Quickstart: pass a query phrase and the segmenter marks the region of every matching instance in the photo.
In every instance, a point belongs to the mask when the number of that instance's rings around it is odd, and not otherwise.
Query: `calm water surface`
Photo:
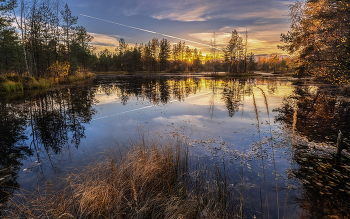
[[[106,76],[97,76],[93,82],[44,92],[31,92],[22,94],[2,95],[0,99],[0,184],[2,189],[0,193],[1,207],[5,206],[8,199],[18,192],[18,188],[31,191],[53,177],[63,176],[69,172],[83,167],[94,159],[102,160],[108,151],[127,147],[127,145],[143,136],[149,140],[164,142],[170,139],[180,140],[189,146],[191,162],[194,166],[199,163],[212,167],[218,166],[230,182],[231,187],[237,192],[237,197],[244,201],[244,209],[246,218],[304,218],[313,218],[332,217],[347,218],[350,214],[350,160],[345,156],[336,164],[333,159],[334,145],[339,130],[343,131],[345,137],[349,137],[350,123],[350,102],[336,87],[315,83],[311,80],[299,80],[288,78],[267,77],[238,79],[230,78],[218,79],[206,78],[200,75]]]

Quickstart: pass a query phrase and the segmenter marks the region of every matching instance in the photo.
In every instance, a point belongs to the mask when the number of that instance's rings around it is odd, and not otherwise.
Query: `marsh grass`
[[[17,75],[11,75],[0,76],[0,91],[8,92],[12,92],[28,90],[39,89],[46,89],[51,87],[55,85],[55,84],[66,83],[71,83],[77,81],[81,81],[85,80],[94,76],[95,75],[87,71],[78,71],[72,76],[65,77],[59,78],[43,78],[25,77],[21,77]]]
[[[20,82],[16,82],[7,80],[6,81],[1,83],[0,86],[0,90],[7,91],[5,92],[19,91],[23,91],[23,86]]]
[[[269,129],[270,137],[269,146],[271,147],[272,151],[272,160],[274,168],[275,186],[276,195],[277,209],[277,213],[278,219],[280,218],[280,214],[279,209],[280,211],[279,203],[278,186],[278,182],[276,165],[275,154],[274,144],[272,142],[271,144],[272,137],[272,133],[270,116],[268,103],[266,94],[262,88],[258,87],[258,88],[261,92],[263,96],[267,114],[268,118]],[[258,112],[256,111],[255,111],[256,113]]]
[[[62,82],[71,82],[80,81],[90,78],[94,76],[94,74],[89,71],[80,69],[79,69],[74,73],[75,74],[71,76],[67,76],[69,77]]]
[[[238,216],[235,212],[237,200],[234,196],[233,191],[234,187],[228,185],[227,177],[217,168],[211,168],[198,164],[193,172],[189,168],[188,151],[187,147],[178,142],[162,145],[143,141],[122,152],[109,153],[104,162],[94,162],[87,166],[84,170],[73,173],[61,180],[49,181],[41,188],[37,188],[35,192],[29,195],[19,195],[10,200],[10,206],[3,213],[8,218],[234,218]]]

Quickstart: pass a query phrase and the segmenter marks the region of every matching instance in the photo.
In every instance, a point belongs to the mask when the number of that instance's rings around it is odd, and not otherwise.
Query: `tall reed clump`
[[[11,199],[12,204],[4,214],[9,218],[125,218],[232,218],[234,213],[231,207],[234,201],[228,198],[230,193],[224,183],[217,182],[210,186],[200,174],[194,179],[189,178],[187,149],[179,143],[172,145],[160,146],[156,144],[141,143],[130,148],[127,152],[114,155],[109,155],[103,163],[93,163],[80,172],[70,174],[60,186],[55,183],[49,183],[30,197],[26,196],[20,196],[15,199]],[[217,178],[222,175],[216,174]]]

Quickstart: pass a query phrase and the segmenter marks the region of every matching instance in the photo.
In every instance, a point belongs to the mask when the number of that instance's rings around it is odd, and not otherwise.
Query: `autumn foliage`
[[[328,0],[309,0],[305,2],[297,1],[294,5],[290,6],[291,26],[291,30],[286,34],[281,34],[281,41],[285,43],[279,47],[297,58],[297,70],[300,75],[308,74],[333,83],[348,83],[350,80],[350,40],[349,36],[350,24],[350,5],[348,1]]]

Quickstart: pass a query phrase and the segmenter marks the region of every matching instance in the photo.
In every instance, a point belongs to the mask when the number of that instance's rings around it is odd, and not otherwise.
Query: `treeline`
[[[112,52],[106,49],[96,54],[98,58],[94,71],[126,71],[130,72],[141,71],[160,71],[177,72],[192,71],[196,72],[203,71],[225,71],[233,73],[238,73],[249,72],[256,69],[257,64],[253,53],[247,53],[247,45],[243,43],[243,38],[234,30],[228,43],[223,49],[219,49],[215,44],[212,44],[211,54],[204,55],[196,48],[192,49],[183,42],[172,44],[166,39],[161,40],[154,38],[146,44],[137,44],[133,47],[128,46],[124,39],[120,39],[118,47]]]
[[[84,27],[77,25],[78,18],[72,14],[67,4],[62,4],[60,0],[35,0],[31,1],[19,0],[0,0],[0,11],[1,15],[0,22],[0,73],[13,73],[24,76],[43,77],[51,77],[71,75],[92,67],[91,63],[96,62],[96,57],[92,53],[92,47],[88,44],[92,39]],[[17,30],[18,31],[10,24],[15,23]]]
[[[232,31],[231,38],[227,44],[221,49],[216,45],[215,34],[213,36],[211,53],[204,56],[202,52],[188,46],[185,42],[171,43],[166,39],[160,39],[154,38],[146,44],[137,44],[132,47],[127,44],[124,39],[120,39],[117,48],[113,51],[104,50],[96,53],[90,44],[93,38],[84,27],[77,25],[78,17],[73,16],[67,4],[62,4],[60,0],[34,0],[30,1],[20,0],[0,0],[0,17],[0,74],[8,73],[23,76],[29,76],[39,78],[64,78],[87,72],[87,70],[103,72],[104,71],[125,71],[129,72],[144,71],[155,71],[182,72],[186,71],[197,72],[203,71],[241,73],[254,71],[257,65],[253,53],[248,53],[247,38],[239,35],[236,31]]]
[[[297,73],[300,75],[308,74],[335,83],[350,83],[350,6],[349,1],[329,0],[308,0],[306,1],[297,1],[294,5],[290,6],[291,26],[291,30],[286,34],[281,34],[281,39],[284,44],[279,47],[296,57]]]
[[[281,56],[277,54],[270,54],[272,55],[258,57],[256,64],[256,70],[259,70],[265,72],[284,73],[290,72],[294,69],[294,65],[293,58],[288,56]]]
[[[119,45],[116,49],[116,52],[111,52],[106,49],[97,54],[98,60],[94,69],[97,71],[126,71],[130,72],[141,71],[170,71],[174,72],[183,71],[202,71],[203,67],[202,63],[203,57],[202,52],[197,50],[196,48],[192,49],[184,42],[180,42],[172,46],[170,42],[166,39],[159,40],[154,38],[146,44],[137,44],[133,47],[131,47],[122,39],[119,40]]]

